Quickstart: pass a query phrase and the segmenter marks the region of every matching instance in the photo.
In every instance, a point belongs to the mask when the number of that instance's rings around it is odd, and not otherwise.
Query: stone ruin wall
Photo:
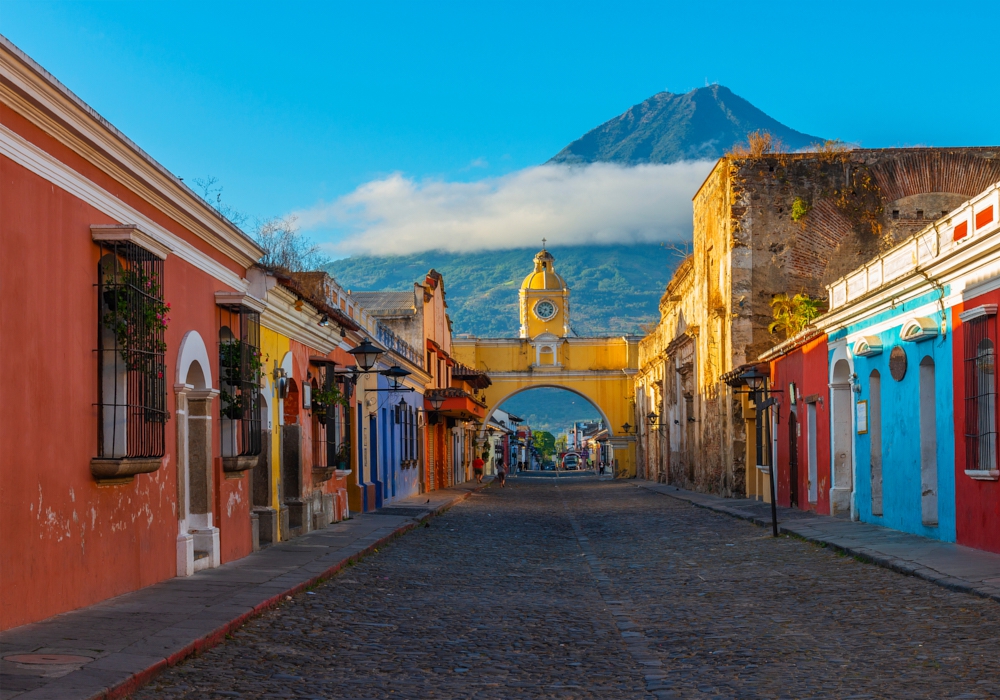
[[[826,299],[826,286],[924,227],[1000,179],[1000,149],[891,149],[859,150],[830,154],[781,154],[732,162],[730,168],[735,197],[732,209],[734,239],[747,249],[752,260],[752,279],[748,289],[733,288],[733,302],[749,303],[749,332],[734,349],[733,366],[752,360],[784,338],[770,334],[767,328],[772,319],[770,301],[776,293],[803,293]],[[792,219],[792,208],[797,197],[809,208],[798,221]]]
[[[859,150],[836,153],[778,154],[752,158],[721,160],[694,197],[694,233],[691,280],[663,296],[659,331],[667,344],[676,337],[678,318],[682,312],[696,348],[697,435],[693,469],[679,463],[676,451],[670,450],[670,483],[703,491],[738,497],[745,492],[745,440],[741,404],[720,378],[723,373],[752,360],[782,339],[766,330],[772,319],[770,302],[775,294],[802,292],[825,299],[825,286],[925,226],[1000,179],[1000,148],[964,149],[893,149]],[[667,409],[675,376],[675,358],[664,357],[663,404]],[[792,208],[797,197],[808,206],[805,215],[793,221]]]

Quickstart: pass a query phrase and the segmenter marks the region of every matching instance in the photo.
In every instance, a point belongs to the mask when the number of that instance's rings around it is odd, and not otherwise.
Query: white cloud
[[[319,236],[339,239],[324,245],[330,252],[342,255],[359,253],[402,254],[435,249],[462,251],[537,246],[544,236],[550,244],[602,244],[689,240],[692,226],[691,198],[713,166],[711,160],[663,165],[619,166],[610,163],[582,166],[545,165],[526,169],[504,176],[471,182],[419,181],[397,174],[365,184],[338,200],[295,213],[303,229]]]

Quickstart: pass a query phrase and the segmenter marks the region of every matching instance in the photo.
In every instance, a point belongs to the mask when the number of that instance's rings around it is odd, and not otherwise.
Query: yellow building
[[[556,387],[571,391],[588,400],[600,413],[609,431],[609,440],[619,475],[635,476],[634,423],[633,384],[638,362],[638,336],[594,337],[578,337],[572,332],[570,322],[570,290],[555,268],[555,258],[544,247],[534,258],[534,269],[524,278],[519,293],[520,338],[486,338],[458,337],[452,340],[453,355],[459,362],[488,373],[493,383],[485,392],[489,416],[506,400],[519,393],[538,387]]]

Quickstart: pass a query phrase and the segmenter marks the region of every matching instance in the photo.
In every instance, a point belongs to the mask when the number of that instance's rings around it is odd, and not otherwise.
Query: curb
[[[971,583],[962,579],[958,579],[925,567],[917,563],[877,553],[865,547],[855,547],[841,544],[815,536],[805,535],[787,527],[779,521],[778,526],[779,533],[794,537],[803,541],[849,555],[862,562],[882,567],[903,575],[913,576],[953,591],[973,595],[1000,603],[1000,593],[983,590]],[[673,493],[647,488],[646,490],[686,502],[694,506],[750,522],[757,526],[770,528],[772,521],[735,509],[690,498],[679,492]],[[642,484],[637,484],[637,488],[645,488]]]
[[[372,554],[377,549],[401,537],[434,517],[442,514],[452,507],[488,485],[484,483],[478,487],[461,494],[428,512],[424,510],[418,519],[400,526],[392,532],[358,552],[329,567],[319,574],[265,600],[247,612],[196,639],[179,651],[107,689],[88,696],[86,700],[121,700],[138,690],[164,671],[188,658],[222,643],[228,635],[251,620],[276,607],[288,596],[293,596],[335,575],[346,566]]]

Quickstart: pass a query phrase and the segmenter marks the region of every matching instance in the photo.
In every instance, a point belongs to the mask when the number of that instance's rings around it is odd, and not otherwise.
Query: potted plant
[[[220,344],[220,365],[222,377],[220,392],[221,412],[222,417],[232,420],[241,420],[253,407],[259,388],[262,364],[260,350],[240,341],[233,340]]]
[[[341,471],[345,471],[350,470],[350,460],[351,446],[348,441],[342,441],[338,447],[335,457],[337,469]]]
[[[311,399],[313,407],[314,414],[321,425],[325,425],[329,408],[338,405],[348,407],[348,400],[335,384],[330,386],[313,390]]]

